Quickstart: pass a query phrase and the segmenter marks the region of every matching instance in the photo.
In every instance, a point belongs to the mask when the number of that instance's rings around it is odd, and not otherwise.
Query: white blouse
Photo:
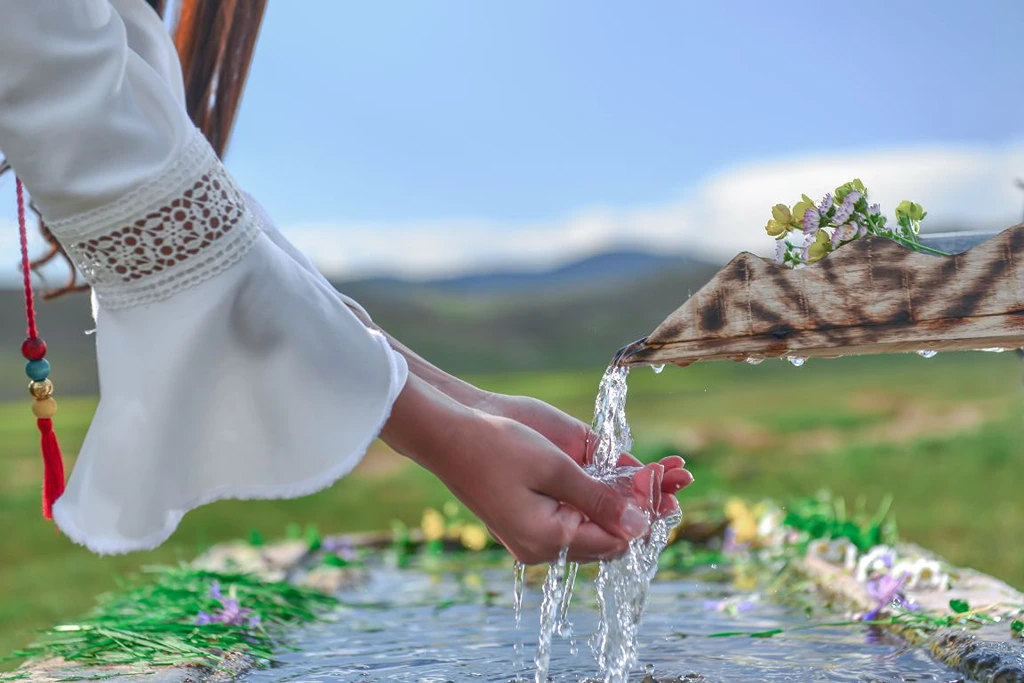
[[[49,226],[92,286],[101,399],[64,494],[54,506],[54,521],[67,536],[97,553],[120,553],[153,548],[165,542],[188,510],[218,499],[296,498],[325,488],[354,468],[379,432],[407,378],[407,366],[381,334],[362,325],[343,298],[277,230],[255,200],[241,192],[186,113],[180,65],[173,44],[157,14],[142,0],[0,0],[0,147],[35,200]]]

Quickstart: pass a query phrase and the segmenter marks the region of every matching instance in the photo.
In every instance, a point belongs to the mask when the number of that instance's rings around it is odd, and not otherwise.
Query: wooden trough
[[[624,366],[673,364],[685,367],[695,362],[726,359],[755,362],[772,357],[802,358],[892,353],[1024,348],[1024,224],[1007,229],[960,255],[936,256],[913,251],[882,237],[868,237],[846,245],[815,264],[795,270],[744,252],[723,267],[711,280],[646,337],[620,350],[614,362]]]

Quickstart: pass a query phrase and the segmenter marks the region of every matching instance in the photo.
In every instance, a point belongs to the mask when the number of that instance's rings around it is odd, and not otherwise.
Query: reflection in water
[[[526,619],[517,633],[506,569],[483,572],[483,587],[498,596],[496,603],[450,604],[465,593],[467,584],[456,573],[433,577],[418,571],[380,570],[368,586],[341,596],[348,605],[329,622],[301,629],[293,644],[302,651],[282,653],[282,667],[255,672],[247,678],[248,683],[304,683],[348,681],[421,683],[445,682],[533,680],[533,671],[514,669],[516,640],[536,641],[539,625]],[[755,681],[770,683],[785,681],[958,681],[957,675],[927,658],[926,654],[858,628],[825,628],[762,639],[705,637],[720,631],[765,630],[806,624],[804,614],[761,600],[748,610],[732,614],[708,609],[707,604],[736,596],[727,585],[692,578],[656,582],[651,586],[649,606],[639,633],[639,665],[629,680],[641,681],[648,666],[656,679],[716,682]],[[590,647],[579,647],[573,655],[569,638],[556,637],[552,644],[549,675],[554,682],[580,682],[599,671]],[[574,634],[582,640],[596,631],[598,616],[590,581],[578,584],[572,608]],[[528,587],[523,608],[527,614],[539,614],[540,586]]]

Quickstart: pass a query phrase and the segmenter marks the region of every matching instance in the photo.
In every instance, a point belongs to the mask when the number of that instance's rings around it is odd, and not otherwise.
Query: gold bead
[[[38,419],[52,418],[57,410],[57,406],[56,402],[53,398],[50,397],[34,401],[32,408],[34,414]]]
[[[46,379],[41,381],[34,381],[29,384],[29,389],[30,393],[35,399],[40,400],[48,398],[53,394],[54,387],[50,379]]]

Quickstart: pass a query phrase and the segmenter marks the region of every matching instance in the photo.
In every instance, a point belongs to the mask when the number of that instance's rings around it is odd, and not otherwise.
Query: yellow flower
[[[835,191],[835,200],[838,202],[842,202],[850,192],[855,190],[859,192],[863,195],[866,195],[867,191],[865,186],[860,179],[855,179],[838,187]]]
[[[830,237],[827,231],[823,230],[819,230],[815,237],[815,241],[808,247],[807,258],[808,263],[814,263],[821,260],[829,251],[830,245]]]
[[[421,522],[421,526],[424,536],[427,541],[433,541],[443,539],[445,532],[445,520],[441,513],[433,509],[428,508],[424,511]]]
[[[789,208],[783,204],[777,204],[772,209],[772,218],[778,223],[785,226],[792,223],[793,216]]]
[[[783,237],[789,232],[789,226],[790,225],[778,222],[774,217],[766,223],[765,229],[768,235],[777,239],[781,239]]]
[[[816,207],[815,202],[804,193],[801,200],[795,204],[791,213],[792,215],[792,225],[799,226],[802,222],[804,214],[808,208]]]
[[[482,526],[471,524],[467,524],[462,530],[460,542],[467,548],[474,551],[480,551],[487,547],[489,540],[489,536],[486,530]]]
[[[923,220],[926,215],[926,213],[921,205],[904,199],[896,208],[896,214],[899,218],[905,216],[911,220],[918,221]]]
[[[443,506],[443,511],[445,516],[449,518],[453,518],[457,516],[459,511],[458,505],[453,501],[447,501]]]
[[[757,521],[753,513],[743,500],[733,498],[726,503],[724,514],[729,521],[733,532],[735,542],[739,544],[749,543],[757,539]]]

